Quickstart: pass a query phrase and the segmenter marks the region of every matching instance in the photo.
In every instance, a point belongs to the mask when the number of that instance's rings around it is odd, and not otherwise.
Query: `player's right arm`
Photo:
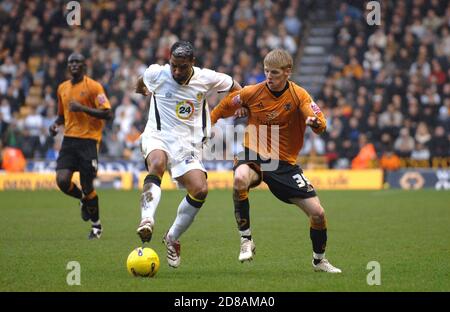
[[[211,119],[211,124],[215,124],[218,119],[231,117],[235,114],[238,109],[242,108],[242,104],[240,98],[240,94],[241,90],[230,93],[222,99],[219,103],[212,111],[210,115]]]
[[[58,132],[58,128],[59,126],[64,124],[65,121],[64,116],[64,112],[60,95],[60,87],[58,87],[57,95],[58,101],[57,105],[58,105],[57,117],[53,124],[51,126],[50,124],[49,131],[50,135],[55,136]]]
[[[58,116],[52,125],[50,125],[49,130],[50,135],[52,136],[56,136],[58,132],[58,127],[63,124],[64,124],[64,116],[62,116],[58,115]]]

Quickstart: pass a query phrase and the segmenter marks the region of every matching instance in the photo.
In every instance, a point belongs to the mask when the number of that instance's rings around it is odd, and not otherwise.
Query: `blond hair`
[[[264,59],[264,66],[267,67],[286,69],[288,68],[292,69],[293,65],[293,60],[290,54],[286,51],[282,49],[274,49],[267,54]]]

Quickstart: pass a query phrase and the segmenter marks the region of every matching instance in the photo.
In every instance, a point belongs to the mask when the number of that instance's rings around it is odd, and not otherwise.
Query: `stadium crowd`
[[[312,137],[315,152],[326,156],[330,168],[370,168],[378,166],[388,170],[394,170],[407,164],[402,159],[417,164],[423,163],[433,165],[431,160],[447,159],[443,166],[448,166],[448,159],[450,155],[450,20],[450,3],[446,1],[430,0],[383,1],[381,7],[381,26],[370,26],[366,19],[368,13],[365,9],[366,2],[358,1],[341,2],[336,15],[337,23],[335,34],[335,44],[328,70],[326,83],[317,99],[318,105],[324,108],[328,121],[328,130],[323,138]]]
[[[69,26],[66,19],[65,1],[21,1],[5,0],[0,5],[0,19],[2,27],[0,38],[0,63],[1,133],[3,146],[18,146],[28,158],[41,158],[54,159],[61,139],[54,141],[47,136],[48,125],[55,119],[56,103],[55,95],[58,84],[67,78],[66,61],[68,54],[75,50],[87,56],[88,75],[103,84],[113,107],[115,115],[114,121],[108,125],[101,153],[105,156],[132,159],[141,159],[137,140],[146,122],[146,99],[132,92],[136,78],[152,63],[166,63],[170,46],[178,40],[190,40],[196,48],[196,65],[231,74],[239,82],[245,84],[259,82],[265,78],[260,65],[262,58],[270,49],[282,46],[295,55],[297,51],[297,42],[301,29],[300,15],[295,12],[305,12],[305,2],[293,1],[220,1],[141,1],[81,1],[82,27]]]
[[[67,78],[66,64],[69,53],[77,50],[87,57],[88,75],[103,84],[114,111],[114,120],[107,125],[100,152],[103,158],[141,160],[138,138],[146,122],[147,100],[133,91],[135,79],[152,63],[166,63],[171,45],[178,40],[190,40],[196,48],[196,65],[231,74],[242,86],[264,80],[262,57],[274,47],[283,47],[296,57],[307,20],[308,10],[313,9],[314,1],[225,0],[191,1],[150,0],[114,1],[81,1],[81,26],[68,26],[66,1],[23,1],[5,0],[0,3],[0,121],[1,148],[18,147],[27,158],[55,160],[62,137],[50,138],[47,129],[56,117],[56,87]],[[307,133],[303,155],[322,155],[330,168],[367,168],[378,166],[394,170],[402,165],[399,157],[429,161],[435,157],[449,157],[450,71],[450,3],[437,0],[382,1],[381,26],[369,26],[366,21],[365,3],[361,1],[333,2],[337,7],[335,41],[326,82],[316,101],[328,118],[328,132],[323,138]],[[210,104],[217,104],[217,99],[211,99]]]

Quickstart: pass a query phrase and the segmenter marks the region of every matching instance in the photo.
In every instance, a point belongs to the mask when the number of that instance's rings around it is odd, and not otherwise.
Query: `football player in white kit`
[[[191,224],[206,198],[208,190],[206,175],[206,171],[201,161],[202,146],[210,130],[210,118],[206,96],[212,92],[230,92],[241,89],[241,86],[228,75],[194,66],[194,51],[191,43],[184,41],[178,41],[171,48],[169,64],[163,66],[156,64],[149,66],[137,83],[135,92],[151,96],[148,120],[144,131],[141,136],[141,144],[142,152],[148,172],[144,182],[141,198],[141,221],[137,229],[137,233],[143,242],[149,242],[152,237],[155,212],[161,197],[161,180],[166,169],[170,170],[172,178],[187,189],[187,195],[183,198],[178,208],[176,219],[162,240],[167,247],[167,258],[169,266],[177,268],[180,263],[180,247],[179,238]]]

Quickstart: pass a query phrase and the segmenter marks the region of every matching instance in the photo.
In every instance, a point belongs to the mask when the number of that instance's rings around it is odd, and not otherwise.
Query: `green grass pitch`
[[[204,291],[388,291],[450,291],[450,191],[320,191],[319,195],[328,217],[328,238],[327,258],[344,272],[339,275],[314,272],[311,266],[311,243],[309,237],[309,221],[297,207],[281,203],[267,191],[252,191],[250,195],[252,232],[257,247],[254,262],[238,263],[239,237],[236,229],[230,190],[212,190],[193,225],[181,238],[182,264],[177,270],[168,267],[161,238],[175,217],[177,206],[184,195],[183,191],[164,191],[157,211],[155,232],[150,246],[160,255],[161,267],[155,278],[134,278],[127,273],[125,262],[130,250],[142,244],[135,232],[140,216],[138,191],[101,190],[99,193],[104,234],[100,240],[87,241],[89,225],[81,220],[77,201],[56,191],[21,192],[17,191],[0,192],[0,273],[0,291],[147,291],[151,292]],[[67,271],[66,266],[69,261],[78,261],[81,266],[81,286],[69,286],[66,282]],[[371,273],[366,267],[369,261],[379,261],[381,268],[381,286],[367,285],[367,274]]]

